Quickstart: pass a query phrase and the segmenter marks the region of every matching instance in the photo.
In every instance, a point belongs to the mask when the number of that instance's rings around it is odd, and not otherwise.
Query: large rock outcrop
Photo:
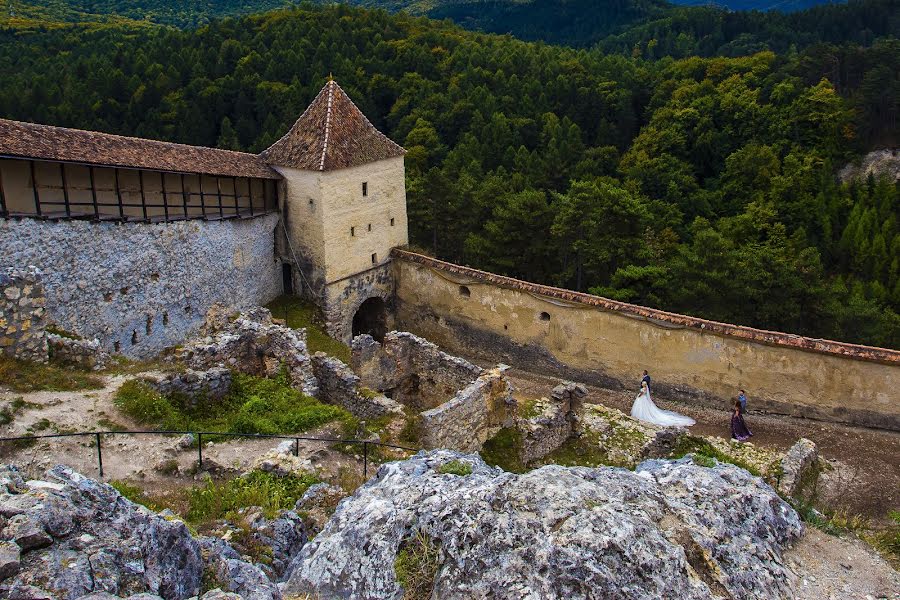
[[[243,542],[264,550],[268,560],[259,565],[251,563],[222,538],[193,538],[185,523],[130,502],[109,485],[89,479],[64,466],[57,466],[46,473],[45,481],[24,481],[13,468],[0,467],[0,597],[15,600],[71,600],[83,598],[106,600],[126,597],[130,600],[181,600],[199,595],[203,577],[213,577],[221,589],[202,596],[206,598],[242,598],[246,600],[282,600],[276,581],[284,578],[307,538],[301,518],[293,511],[283,511],[272,520],[264,519],[260,509],[247,518],[248,530]]]
[[[307,593],[324,597],[401,599],[404,592],[394,569],[399,553],[415,540],[427,539],[439,552],[431,597],[444,599],[499,598],[666,598],[671,600],[724,598],[761,599],[788,597],[791,585],[781,558],[782,549],[800,536],[803,527],[796,513],[765,482],[730,464],[705,469],[686,461],[645,461],[634,473],[623,469],[547,466],[518,476],[486,465],[478,456],[442,450],[421,453],[407,461],[384,464],[371,480],[341,504],[322,532],[303,548],[283,592],[287,595]],[[468,462],[472,472],[464,476],[440,471],[450,461]]]
[[[47,472],[47,481],[18,481],[14,472],[8,471],[6,490],[0,496],[1,537],[7,550],[18,548],[20,555],[18,567],[7,566],[0,588],[0,597],[12,597],[75,599],[93,592],[124,596],[140,593],[155,594],[167,599],[181,599],[196,595],[200,588],[203,565],[198,544],[182,522],[163,518],[124,498],[111,486],[86,478],[66,467],[58,466]]]

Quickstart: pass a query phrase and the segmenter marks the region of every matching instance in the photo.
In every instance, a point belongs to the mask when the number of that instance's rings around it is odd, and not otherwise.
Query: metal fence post
[[[95,435],[97,450],[99,470],[99,476],[102,478],[104,475],[102,458],[101,435],[98,431]]]
[[[299,456],[299,438],[295,438],[294,452],[294,456],[297,457]]]
[[[367,479],[367,468],[368,446],[368,442],[364,441],[363,443],[364,449],[364,479]]]
[[[202,451],[202,433],[197,433],[198,447],[198,472],[202,470],[202,464],[203,460]]]

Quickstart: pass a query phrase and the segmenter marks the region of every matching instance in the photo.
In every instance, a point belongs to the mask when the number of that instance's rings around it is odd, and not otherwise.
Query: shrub
[[[139,423],[149,425],[154,425],[161,428],[175,430],[185,425],[184,418],[169,400],[143,382],[136,380],[131,380],[124,383],[116,393],[114,400],[115,405],[127,415]]]
[[[707,441],[699,437],[686,435],[679,438],[671,454],[671,458],[680,458],[692,453],[694,462],[703,466],[713,466],[711,458],[723,463],[728,463],[744,469],[756,476],[760,476],[759,470],[746,462],[722,452],[716,448]]]
[[[394,567],[397,580],[404,589],[403,600],[423,600],[431,598],[434,586],[434,582],[439,566],[439,549],[429,536],[422,531],[418,531],[413,537],[403,543],[396,557]]]
[[[124,497],[131,501],[144,506],[155,512],[162,510],[166,507],[157,502],[156,500],[149,497],[142,489],[137,486],[121,480],[113,480],[109,484],[120,493]]]
[[[441,465],[437,470],[438,473],[445,474],[450,474],[462,476],[470,475],[472,472],[472,467],[469,463],[459,460],[453,460]]]
[[[230,394],[218,402],[199,401],[195,406],[165,397],[140,381],[127,381],[116,394],[115,403],[125,413],[141,423],[172,430],[219,431],[224,433],[269,434],[283,434],[300,433],[332,421],[352,419],[351,415],[339,407],[322,403],[292,388],[284,375],[270,379],[235,373]],[[204,440],[215,441],[217,436],[210,436]]]
[[[224,518],[238,509],[251,506],[260,506],[268,518],[272,518],[279,510],[292,508],[296,502],[311,485],[320,481],[312,474],[292,474],[280,477],[276,475],[259,471],[254,471],[245,475],[219,484],[208,479],[205,487],[195,488],[188,491],[188,502],[189,506],[186,517],[190,522],[197,524],[212,520]]]

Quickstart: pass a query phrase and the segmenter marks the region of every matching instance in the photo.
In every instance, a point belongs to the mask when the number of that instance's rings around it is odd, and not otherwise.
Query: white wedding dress
[[[674,412],[661,409],[656,406],[651,399],[649,389],[645,381],[641,383],[641,393],[636,397],[631,410],[631,416],[637,419],[657,425],[662,426],[690,426],[696,424],[692,418]]]

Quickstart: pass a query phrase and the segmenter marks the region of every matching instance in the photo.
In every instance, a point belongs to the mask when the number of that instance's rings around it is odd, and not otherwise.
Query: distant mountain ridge
[[[819,43],[869,45],[882,37],[895,37],[900,29],[900,0],[851,0],[847,3],[828,0],[718,0],[728,6],[758,9],[750,11],[725,9],[702,0],[673,0],[686,5],[671,4],[665,0],[345,0],[336,3],[331,0],[208,0],[197,2],[190,0],[6,0],[6,11],[0,10],[0,23],[20,27],[42,27],[61,22],[130,22],[135,25],[166,25],[188,30],[205,25],[212,20],[263,12],[305,4],[345,4],[449,20],[471,30],[510,35],[523,40],[583,48],[598,47],[605,51],[649,58],[700,56],[743,56],[766,50],[783,52],[792,47],[800,49]],[[781,10],[813,4],[812,8],[788,13]]]
[[[844,4],[847,0],[670,0],[673,4],[681,6],[714,6],[735,11],[769,11],[792,12],[803,10],[825,4]]]

